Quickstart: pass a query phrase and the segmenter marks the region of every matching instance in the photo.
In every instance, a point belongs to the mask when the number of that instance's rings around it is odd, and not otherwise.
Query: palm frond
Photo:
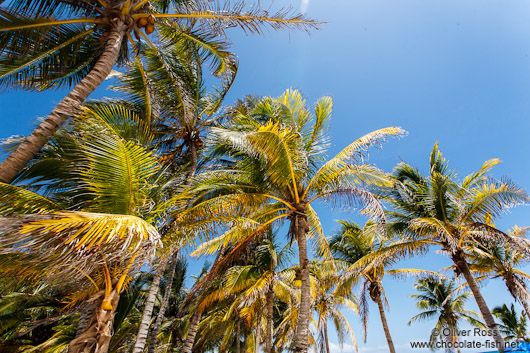
[[[52,278],[57,281],[80,279],[106,263],[111,264],[121,263],[136,256],[135,266],[142,264],[144,260],[152,257],[156,248],[160,246],[160,236],[154,227],[141,219],[133,216],[100,214],[81,212],[55,212],[57,213],[21,216],[16,218],[6,217],[0,218],[0,229],[4,235],[0,240],[0,254],[34,254],[35,265],[46,266],[42,274],[43,278]]]
[[[28,214],[50,212],[60,210],[60,206],[51,200],[36,193],[34,193],[21,187],[3,183],[0,183],[0,215],[5,216],[20,214]]]

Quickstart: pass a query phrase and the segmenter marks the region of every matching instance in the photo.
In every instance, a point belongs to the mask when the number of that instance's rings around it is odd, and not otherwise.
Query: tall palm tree
[[[311,312],[311,301],[309,275],[309,257],[307,245],[307,238],[314,238],[321,254],[331,258],[318,216],[312,205],[316,200],[326,200],[355,207],[359,206],[370,210],[374,217],[384,218],[380,202],[365,189],[366,185],[384,185],[386,181],[383,173],[373,166],[362,163],[367,147],[382,143],[386,138],[403,134],[403,130],[393,127],[374,131],[353,142],[333,158],[323,163],[327,143],[326,130],[331,114],[332,102],[329,97],[322,98],[316,104],[314,114],[310,113],[300,93],[294,90],[288,90],[278,98],[263,98],[245,112],[245,107],[234,110],[231,126],[212,129],[212,140],[217,146],[216,153],[224,153],[234,161],[234,166],[202,175],[198,180],[197,190],[203,191],[204,201],[196,206],[209,215],[213,210],[227,214],[261,214],[260,222],[249,222],[237,232],[225,233],[220,239],[218,249],[223,244],[234,244],[233,249],[223,257],[224,262],[234,258],[252,241],[257,239],[272,225],[289,219],[289,236],[298,243],[300,267],[301,299],[294,343],[296,352],[306,352],[308,347],[309,323]],[[221,265],[212,267],[212,277]]]
[[[13,271],[26,272],[28,276],[38,274],[39,280],[60,285],[70,285],[75,282],[78,288],[96,288],[86,292],[91,302],[95,304],[94,311],[81,335],[70,343],[70,352],[87,350],[106,352],[112,335],[112,324],[119,297],[129,276],[140,268],[145,260],[153,257],[156,248],[160,246],[160,237],[155,227],[167,209],[161,205],[171,206],[163,198],[165,185],[162,169],[155,156],[142,145],[152,139],[144,130],[139,118],[132,113],[114,106],[86,109],[83,115],[73,120],[71,130],[64,131],[43,154],[41,162],[33,164],[25,176],[37,181],[36,185],[48,198],[17,186],[2,184],[0,188],[6,217],[1,218],[0,225],[3,236],[0,242],[0,254],[9,255],[14,260],[19,258],[19,264],[13,267]],[[132,130],[137,130],[135,142],[125,139]],[[47,174],[50,165],[54,165],[55,173]],[[23,204],[35,205],[21,210]],[[13,198],[13,192],[18,194],[18,198]],[[105,289],[98,289],[102,282]]]
[[[500,329],[505,336],[505,341],[516,340],[522,340],[528,343],[530,338],[529,336],[527,326],[527,317],[523,311],[520,315],[519,318],[514,308],[514,304],[512,303],[509,309],[505,303],[502,307],[495,307],[492,311],[493,315],[500,320]]]
[[[361,280],[359,299],[359,311],[364,333],[364,338],[366,342],[369,311],[368,295],[373,302],[377,304],[384,332],[390,352],[396,353],[386,317],[384,303],[388,305],[382,281],[385,275],[402,276],[424,274],[429,271],[410,269],[390,269],[391,266],[404,257],[415,244],[407,239],[397,240],[392,240],[380,233],[380,226],[368,222],[363,228],[351,221],[338,221],[341,225],[341,229],[330,241],[330,246],[337,268],[343,271],[337,291],[346,293],[351,292],[352,286]]]
[[[478,171],[459,181],[455,172],[450,169],[436,143],[430,156],[429,174],[425,177],[415,168],[403,162],[397,165],[394,170],[394,186],[387,199],[395,209],[390,214],[403,233],[417,239],[417,250],[424,250],[431,245],[438,245],[453,261],[457,274],[462,274],[471,290],[487,326],[492,332],[498,349],[503,352],[504,342],[481,292],[470,269],[465,245],[474,241],[486,244],[503,240],[508,242],[514,247],[525,252],[526,244],[523,240],[510,237],[490,225],[491,221],[500,216],[505,210],[528,200],[526,192],[511,181],[506,179],[498,181],[488,177],[491,168],[501,162],[496,159],[486,161]]]
[[[160,0],[85,0],[81,1],[39,0],[12,0],[3,2],[0,8],[0,87],[35,89],[39,90],[61,86],[74,87],[40,125],[0,165],[0,182],[10,182],[35,155],[66,120],[77,113],[76,109],[109,75],[115,64],[122,64],[129,60],[129,51],[139,53],[142,46],[152,46],[156,42],[180,41],[182,50],[189,46],[202,48],[201,55],[205,59],[211,58],[216,74],[228,72],[234,59],[226,50],[226,41],[213,38],[220,35],[225,36],[225,27],[237,26],[250,33],[260,33],[265,25],[277,29],[299,27],[308,30],[317,24],[299,15],[290,15],[284,9],[271,16],[264,10],[246,10],[243,3],[239,2],[234,5],[219,6],[215,3],[200,0],[182,1]],[[155,23],[158,28],[156,40],[148,39],[155,29]]]
[[[122,103],[132,108],[144,117],[154,136],[154,143],[164,165],[172,172],[183,174],[179,185],[190,184],[201,163],[200,155],[203,145],[204,135],[212,123],[224,97],[233,82],[234,76],[227,77],[222,83],[222,89],[215,88],[214,93],[207,93],[205,86],[199,52],[190,50],[189,58],[183,62],[174,59],[180,48],[175,45],[162,50],[155,50],[148,48],[144,50],[146,72],[139,62],[132,63],[125,74],[120,75],[120,84],[114,88],[125,94]],[[168,262],[170,266],[170,274],[175,272],[176,261],[169,262],[169,256],[177,259],[180,245],[159,261],[150,289],[150,294],[144,307],[144,312],[133,353],[143,352],[145,345],[156,297],[161,279]],[[151,334],[150,352],[153,350],[155,338],[158,334],[158,328],[168,304],[166,295],[160,305],[159,313]],[[167,279],[172,282],[172,275]]]
[[[433,319],[437,320],[435,327],[430,336],[430,341],[433,345],[438,339],[448,342],[449,347],[446,351],[451,352],[455,350],[460,353],[460,350],[457,344],[458,338],[459,323],[463,320],[475,326],[484,327],[477,318],[479,314],[471,310],[465,309],[465,304],[471,294],[470,292],[466,292],[458,294],[457,289],[454,283],[454,279],[450,280],[431,276],[419,280],[413,287],[421,294],[414,294],[409,296],[417,300],[416,307],[423,311],[409,320],[409,325],[413,322],[422,320]]]
[[[502,278],[504,281],[508,290],[514,299],[522,304],[528,317],[530,314],[530,294],[527,287],[527,282],[530,278],[528,274],[517,268],[523,264],[528,262],[528,257],[525,251],[514,247],[510,244],[505,242],[501,243],[496,243],[482,244],[472,243],[469,250],[470,267],[472,271],[480,276],[477,280],[481,280],[489,278]],[[520,228],[516,226],[506,234],[517,239],[523,239],[529,228]]]
[[[246,260],[241,264],[228,268],[223,277],[223,283],[218,290],[211,293],[201,302],[201,308],[232,297],[230,307],[225,315],[225,319],[236,313],[240,316],[264,318],[264,335],[261,337],[261,320],[253,326],[260,329],[254,341],[255,350],[258,350],[259,342],[262,337],[265,344],[265,352],[270,353],[273,349],[273,322],[274,300],[277,295],[282,295],[286,292],[290,292],[290,285],[286,283],[280,268],[284,266],[291,255],[289,246],[279,250],[271,232],[266,237],[248,250],[249,255],[245,256]],[[201,244],[191,255],[197,256],[208,252],[214,241]]]

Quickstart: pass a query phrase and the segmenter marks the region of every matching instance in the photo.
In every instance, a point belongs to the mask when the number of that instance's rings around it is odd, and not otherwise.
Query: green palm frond
[[[313,122],[313,126],[310,137],[306,141],[305,149],[316,156],[320,155],[325,149],[327,147],[328,141],[326,134],[330,122],[333,103],[331,97],[321,97],[315,104],[315,117]]]
[[[211,32],[191,27],[185,27],[174,21],[164,22],[160,28],[160,33],[162,40],[169,41],[178,47],[180,51],[187,53],[193,53],[197,52],[204,62],[209,62],[211,68],[216,75],[233,75],[236,70],[236,59],[233,53],[228,51],[228,43],[224,40],[212,34]]]
[[[525,191],[510,180],[507,179],[502,181],[493,181],[489,183],[481,185],[471,190],[472,196],[466,206],[466,213],[461,222],[472,221],[482,221],[486,217],[496,217],[502,214],[507,208],[516,206],[528,201],[528,195]]]
[[[308,223],[309,227],[308,238],[314,240],[316,248],[318,254],[325,259],[330,260],[333,258],[330,248],[330,246],[326,238],[318,215],[314,209],[309,205],[307,209],[308,215]]]
[[[85,47],[90,46],[97,48],[102,45],[97,39],[94,30],[78,24],[69,24],[58,26],[52,31],[45,27],[40,27],[36,29],[31,28],[14,31],[8,31],[3,29],[19,25],[38,24],[52,20],[45,18],[32,19],[0,10],[0,88],[9,88],[42,89],[52,87],[59,87],[64,84],[77,83],[91,68],[97,58],[93,53],[88,53]]]
[[[487,180],[486,176],[491,170],[494,166],[501,163],[500,159],[491,159],[486,161],[485,161],[481,167],[478,171],[467,176],[465,178],[462,185],[464,189],[469,189],[481,184],[482,183]]]
[[[20,187],[8,184],[0,183],[0,215],[5,216],[17,214],[25,214],[40,213],[56,211],[62,209],[59,205],[47,198]]]
[[[160,167],[155,156],[144,148],[130,141],[114,136],[107,138],[100,136],[82,136],[83,154],[80,166],[79,177],[84,185],[83,189],[94,198],[88,207],[89,210],[100,211],[119,214],[138,214],[147,213],[142,208],[146,206],[143,201],[151,186],[149,181],[160,171]]]
[[[295,182],[297,178],[296,172],[301,172],[296,168],[295,163],[292,159],[291,147],[297,137],[286,130],[282,130],[280,126],[271,122],[255,131],[244,133],[231,131],[223,129],[213,128],[212,132],[219,142],[229,144],[238,151],[265,162],[269,170],[267,174],[273,184],[282,187],[291,184],[290,188],[296,188]]]
[[[148,122],[143,119],[143,117],[119,102],[108,101],[96,102],[88,102],[82,109],[82,113],[74,120],[74,129],[86,129],[87,121],[89,119],[89,123],[96,124],[95,128],[100,131],[100,123],[107,132],[121,138],[121,139],[133,142],[141,146],[150,147],[154,138],[153,134],[150,130]]]
[[[87,15],[97,15],[96,9],[101,9],[102,7],[100,3],[96,0],[78,1],[73,1],[69,0],[65,1],[49,0],[8,0],[6,2],[10,8],[22,14],[29,16],[49,16],[54,14],[58,15],[62,15],[66,13],[76,15],[84,14]]]

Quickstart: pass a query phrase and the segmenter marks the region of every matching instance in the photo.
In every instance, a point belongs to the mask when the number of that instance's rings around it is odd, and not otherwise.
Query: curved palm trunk
[[[200,321],[201,315],[197,310],[195,310],[191,317],[190,324],[188,329],[188,333],[186,339],[184,343],[182,352],[185,353],[191,353],[192,348],[195,341],[195,337],[198,330],[198,326]]]
[[[133,348],[132,353],[140,353],[144,351],[146,341],[152,316],[154,305],[159,288],[160,282],[165,270],[169,260],[169,256],[160,262],[158,267],[153,278],[147,298],[144,305],[144,309],[142,315],[142,319],[139,326],[139,330],[137,335],[135,344]]]
[[[158,333],[162,322],[163,321],[165,312],[168,305],[171,293],[173,281],[178,261],[179,250],[174,252],[172,260],[170,264],[168,278],[167,276],[166,288],[162,302],[160,306],[158,314],[154,325],[152,329],[151,335],[151,339],[149,344],[147,352],[150,353],[154,353],[156,345]]]
[[[107,353],[113,333],[113,326],[115,313],[115,310],[105,310],[100,307],[104,296],[104,291],[100,291],[93,296],[92,300],[97,300],[98,306],[94,313],[90,318],[87,325],[87,329],[78,337],[71,341],[68,347],[68,353]],[[116,289],[113,289],[109,297],[113,308],[117,307],[120,296]]]
[[[387,342],[388,344],[389,350],[391,353],[395,353],[395,349],[390,333],[386,317],[384,310],[383,304],[381,299],[381,295],[380,294],[376,296],[375,301],[377,303],[379,311],[382,324]]]
[[[49,139],[66,121],[71,116],[76,113],[77,109],[86,99],[107,77],[110,73],[116,62],[120,51],[122,40],[126,33],[127,26],[119,20],[113,27],[110,33],[103,53],[93,68],[56,107],[48,116],[0,165],[0,182],[9,183],[27,164],[40,150]]]
[[[451,257],[460,273],[462,273],[466,280],[484,319],[487,327],[492,331],[494,340],[500,353],[504,353],[505,344],[502,336],[485,301],[477,284],[470,270],[467,262],[462,251],[460,250],[453,253]]]
[[[274,282],[272,279],[266,296],[266,323],[265,346],[265,353],[272,353],[273,325],[273,304],[274,294],[273,290]]]
[[[327,325],[327,321],[324,321],[323,326],[324,324],[323,331],[324,329],[324,333],[325,343],[326,353],[330,353],[329,343],[328,332]]]
[[[306,353],[308,349],[309,323],[311,312],[311,296],[310,289],[309,266],[309,261],[307,253],[307,245],[306,234],[308,230],[307,220],[306,216],[297,215],[292,220],[299,250],[300,271],[301,285],[301,299],[294,340],[295,350],[296,353]]]

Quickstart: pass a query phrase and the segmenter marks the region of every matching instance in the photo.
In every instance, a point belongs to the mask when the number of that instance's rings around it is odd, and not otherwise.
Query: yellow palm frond
[[[377,130],[363,136],[346,147],[334,157],[318,169],[309,183],[308,190],[314,182],[327,179],[331,175],[335,174],[339,170],[349,165],[361,164],[370,146],[381,146],[384,141],[393,136],[397,137],[405,135],[406,131],[397,127],[390,127]]]
[[[487,217],[493,218],[502,214],[507,208],[522,204],[528,201],[528,195],[525,190],[508,180],[485,183],[471,190],[471,197],[466,204],[466,212],[461,221],[462,224],[475,221],[481,222]]]
[[[248,236],[253,231],[260,227],[260,224],[250,219],[243,219],[242,221],[235,224],[229,230],[225,232],[221,235],[211,240],[204,242],[197,247],[190,255],[197,257],[205,255],[211,255],[215,253],[223,247],[227,247],[231,244],[235,244]]]
[[[486,174],[489,173],[492,168],[496,165],[501,163],[501,159],[491,159],[484,162],[482,166],[478,171],[467,176],[465,178],[462,185],[464,189],[471,188],[481,183],[487,179]]]
[[[120,263],[125,263],[137,253],[136,267],[153,256],[156,248],[161,246],[160,237],[156,229],[148,223],[135,216],[101,214],[81,212],[57,212],[49,214],[40,214],[10,218],[4,217],[0,219],[0,231],[4,235],[0,240],[0,254],[15,254],[25,253],[34,255],[34,260],[45,266],[44,277],[52,277],[58,280],[81,278],[106,264],[110,265]]]
[[[326,238],[318,215],[312,207],[308,204],[307,209],[308,219],[309,231],[307,235],[308,239],[314,240],[317,248],[319,256],[321,256],[325,259],[329,260],[334,259],[330,249],[329,244]],[[330,260],[331,267],[336,270],[334,263]]]

